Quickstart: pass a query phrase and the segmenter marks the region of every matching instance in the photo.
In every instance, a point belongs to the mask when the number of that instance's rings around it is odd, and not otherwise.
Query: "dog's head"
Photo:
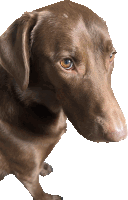
[[[88,8],[69,1],[64,1],[35,11],[31,13],[26,13],[19,19],[14,22],[0,38],[0,62],[5,69],[12,75],[19,86],[22,90],[26,90],[29,83],[29,74],[30,76],[30,82],[41,87],[45,84],[49,88],[51,87],[55,95],[57,100],[62,107],[67,116],[79,133],[89,140],[98,141],[118,141],[125,138],[127,135],[127,131],[125,119],[121,110],[114,96],[111,86],[111,75],[114,65],[114,56],[116,52],[112,44],[105,22]]]

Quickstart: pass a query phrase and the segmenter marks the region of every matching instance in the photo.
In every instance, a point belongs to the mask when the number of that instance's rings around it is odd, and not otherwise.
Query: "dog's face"
[[[44,13],[45,17],[40,15],[40,24],[34,31],[34,41],[32,50],[35,52],[41,52],[43,57],[41,60],[42,66],[47,72],[48,78],[56,90],[57,96],[67,116],[79,133],[89,140],[98,141],[118,141],[126,137],[127,133],[125,119],[121,110],[114,96],[111,86],[111,75],[114,65],[114,56],[116,52],[112,44],[105,22],[95,14],[87,8],[73,4],[60,7],[57,13],[57,7],[55,7],[48,12]]]
[[[125,138],[127,135],[127,130],[124,116],[114,96],[111,86],[111,75],[114,65],[114,56],[116,52],[112,44],[105,22],[89,9],[83,6],[70,2],[61,2],[48,7],[43,11],[38,13],[38,18],[36,24],[31,33],[31,61],[33,66],[38,65],[40,69],[38,76],[40,80],[44,81],[53,87],[56,95],[56,97],[67,116],[79,133],[89,140],[98,141],[118,141]]]

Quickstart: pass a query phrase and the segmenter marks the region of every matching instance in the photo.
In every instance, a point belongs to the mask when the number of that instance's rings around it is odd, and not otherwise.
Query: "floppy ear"
[[[13,23],[0,38],[0,63],[4,69],[12,75],[17,83],[20,87],[21,91],[27,89],[29,82],[30,61],[30,34],[37,21],[37,15],[35,12],[34,14],[25,12],[25,14],[15,21]]]

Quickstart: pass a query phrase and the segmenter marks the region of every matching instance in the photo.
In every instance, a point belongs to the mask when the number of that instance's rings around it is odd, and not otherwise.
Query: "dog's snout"
[[[109,110],[108,112],[109,116],[108,118],[106,128],[107,126],[107,133],[104,135],[106,139],[110,141],[117,142],[126,138],[128,133],[127,132],[127,127],[125,118],[119,106],[118,107],[118,103],[117,105],[116,103],[117,107],[112,113]]]
[[[111,129],[111,128],[108,130],[109,131],[104,134],[104,139],[111,142],[117,142],[126,138],[128,133],[127,132],[127,125],[126,125],[121,128],[120,129],[118,128]]]
[[[90,132],[87,138],[88,140],[96,142],[118,142],[126,138],[128,134],[127,129],[127,125],[125,124],[122,126],[121,127],[113,126],[111,122],[109,123],[102,122],[104,123],[95,122],[95,125],[93,125],[93,129],[91,133]],[[98,120],[99,122],[99,119]]]
[[[97,98],[98,100],[93,107],[93,109],[92,114],[93,112],[95,126],[94,127],[94,138],[96,137],[98,142],[98,138],[99,140],[100,141],[117,142],[126,138],[128,134],[127,129],[126,121],[123,113],[119,105],[114,96],[112,90],[111,92],[106,89],[105,92],[106,93],[102,92],[102,95],[99,96],[102,97],[102,102]],[[94,141],[96,139],[92,140]]]
[[[109,111],[105,114],[104,118],[100,117],[96,117],[95,124],[96,122],[96,126],[94,127],[98,127],[98,133],[95,135],[98,135],[98,137],[106,141],[111,142],[117,142],[126,138],[127,136],[128,135],[126,122],[122,112],[120,111],[122,110],[118,110],[115,112],[114,110],[113,114]]]

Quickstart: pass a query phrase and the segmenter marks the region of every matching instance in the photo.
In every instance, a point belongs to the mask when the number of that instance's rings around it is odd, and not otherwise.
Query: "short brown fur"
[[[43,8],[41,8],[30,13],[26,13],[14,22],[0,38],[0,179],[2,179],[8,174],[12,173],[20,180],[29,191],[35,200],[59,200],[63,198],[44,193],[39,183],[39,174],[44,176],[48,174],[52,171],[52,167],[47,164],[44,161],[66,130],[66,116],[70,120],[79,133],[89,140],[100,142],[119,141],[127,137],[127,131],[125,119],[111,89],[111,75],[114,63],[111,57],[115,52],[105,22],[88,8],[69,1],[65,1]],[[60,64],[63,59],[69,59],[73,62],[73,67],[69,69],[64,69]]]

